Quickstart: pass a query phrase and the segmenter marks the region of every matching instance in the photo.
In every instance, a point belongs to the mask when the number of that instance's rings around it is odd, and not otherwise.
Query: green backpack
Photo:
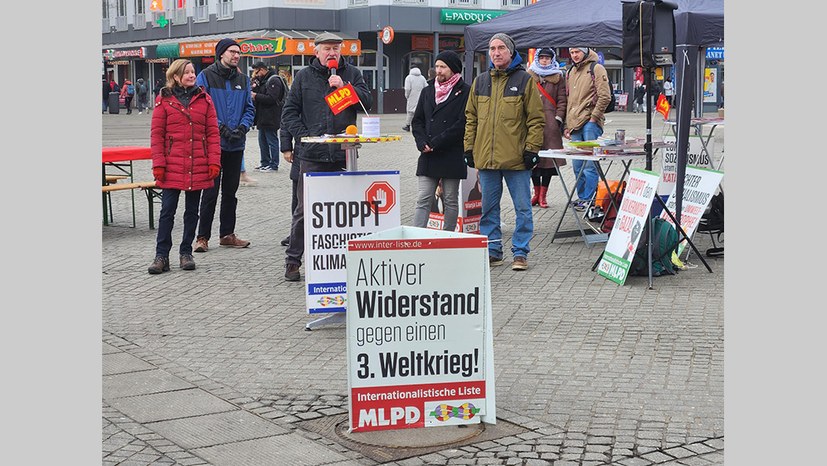
[[[673,275],[678,270],[672,262],[672,254],[679,242],[679,234],[672,224],[658,216],[649,223],[653,226],[652,269],[652,276]],[[647,249],[648,231],[644,228],[640,243],[637,248],[628,272],[628,276],[648,276],[648,253]]]

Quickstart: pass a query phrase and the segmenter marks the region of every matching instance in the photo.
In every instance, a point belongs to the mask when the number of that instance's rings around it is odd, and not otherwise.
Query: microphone
[[[330,59],[327,63],[327,67],[328,67],[332,76],[335,76],[337,73],[338,60],[334,59]]]

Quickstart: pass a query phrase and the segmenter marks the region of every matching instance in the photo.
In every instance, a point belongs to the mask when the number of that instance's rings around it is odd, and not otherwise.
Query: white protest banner
[[[349,241],[347,257],[347,284],[349,307],[347,314],[347,346],[350,432],[497,422],[494,391],[493,341],[487,237],[411,227],[400,227]]]
[[[686,233],[687,237],[691,238],[696,230],[699,222],[716,190],[723,179],[723,172],[700,167],[687,166],[684,182],[684,189],[680,222],[682,228]],[[674,215],[676,211],[676,188],[673,189],[666,203],[667,209]],[[674,222],[665,210],[659,216],[674,226]],[[680,255],[684,250],[687,243],[685,239],[679,244],[677,254]]]
[[[661,181],[658,187],[658,195],[667,196],[672,192],[676,184],[677,168],[676,137],[672,136],[664,136],[664,142],[668,144],[663,150]],[[704,166],[712,167],[712,162],[708,154],[714,154],[715,143],[713,138],[708,143],[708,152],[704,152],[701,137],[696,135],[690,135],[687,156],[687,165]]]
[[[345,312],[347,307],[346,274],[346,249],[348,240],[400,225],[400,182],[399,171],[369,171],[365,172],[322,172],[306,173],[304,180],[304,217],[306,304],[309,314]]]
[[[459,215],[458,216],[455,231],[473,234],[479,234],[479,222],[481,215],[481,192],[479,181],[478,173],[475,168],[467,167],[467,179],[461,179],[459,183],[458,196]],[[444,223],[444,206],[442,200],[441,185],[437,190],[438,194],[435,198],[435,201],[428,219],[427,228],[442,230]]]
[[[631,169],[629,178],[617,216],[597,270],[600,275],[621,285],[625,283],[643,228],[650,217],[650,209],[655,195],[659,177],[657,173],[640,169]]]

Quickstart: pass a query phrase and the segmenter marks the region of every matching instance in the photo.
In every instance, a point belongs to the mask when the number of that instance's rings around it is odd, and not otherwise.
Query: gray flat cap
[[[317,45],[324,43],[342,43],[344,39],[334,34],[329,32],[325,32],[320,34],[314,39],[314,44]]]

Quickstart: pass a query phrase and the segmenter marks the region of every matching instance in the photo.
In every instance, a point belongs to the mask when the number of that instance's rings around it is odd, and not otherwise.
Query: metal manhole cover
[[[329,440],[357,452],[377,462],[395,461],[407,458],[425,455],[439,451],[524,433],[529,430],[498,418],[497,424],[474,424],[462,426],[452,426],[353,433],[348,433],[348,413],[299,422],[298,426],[306,430],[317,433]]]

